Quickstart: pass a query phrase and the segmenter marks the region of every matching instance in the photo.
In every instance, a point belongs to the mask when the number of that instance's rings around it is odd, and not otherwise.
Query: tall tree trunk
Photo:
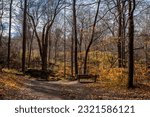
[[[77,27],[76,14],[76,0],[73,0],[73,26],[74,30],[73,28],[74,31],[73,35],[74,34],[75,48],[75,76],[79,75],[78,74],[78,45],[77,32]]]
[[[129,28],[128,26],[129,34],[129,46],[128,44],[129,48],[128,46],[129,51],[128,70],[129,74],[128,75],[128,88],[132,88],[133,87],[134,75],[134,49],[133,51],[134,47],[134,16],[135,4],[135,0],[128,0],[129,6]]]
[[[73,28],[72,30],[71,43],[71,74],[72,78],[74,74],[74,43],[73,32]]]
[[[4,13],[4,1],[2,0],[0,1],[1,5],[1,9],[0,10],[1,10],[0,19],[0,48],[2,46],[2,42],[3,30],[2,18]]]
[[[121,68],[122,66],[122,56],[121,55],[122,51],[120,50],[122,50],[121,46],[122,40],[122,13],[121,4],[121,0],[117,0],[117,3],[118,7],[117,5],[118,15],[118,46],[117,44],[118,48],[118,67]]]
[[[87,74],[87,64],[88,54],[90,50],[90,48],[94,40],[95,30],[96,25],[99,12],[99,11],[101,0],[99,0],[98,3],[97,9],[94,21],[92,32],[91,38],[86,50],[85,54],[84,63],[84,74]]]
[[[47,71],[47,65],[48,67],[47,62],[48,57],[47,59],[48,55],[48,39],[49,35],[50,25],[46,24],[43,29],[42,40],[42,53],[41,57],[42,65],[42,69],[43,71]]]
[[[126,18],[125,13],[123,13],[123,26],[122,24],[123,29],[121,30],[123,30],[122,34],[123,32],[122,41],[122,67],[125,68],[126,66],[126,58],[125,51],[126,37],[126,26],[125,22]]]
[[[31,62],[32,46],[33,46],[34,34],[35,34],[35,30],[32,30],[32,23],[31,23],[31,20],[29,18],[27,19],[28,24],[27,24],[27,31],[26,32],[27,32],[27,47],[28,49],[27,49],[28,50],[28,62],[27,63],[28,63],[28,68],[30,68],[30,62]],[[30,9],[28,7],[27,12],[30,12]],[[32,30],[32,31],[31,30]]]
[[[26,14],[27,10],[27,0],[25,0],[24,3],[24,10],[23,23],[23,36],[22,49],[22,72],[24,73],[25,72],[26,58],[26,24],[27,18]]]
[[[66,7],[65,5],[64,12],[64,78],[66,78],[66,17],[65,19],[66,15]]]
[[[3,31],[2,19],[0,17],[0,29],[1,27],[0,34],[0,48],[2,45],[2,41],[3,33],[4,29]]]
[[[58,43],[58,37],[56,37],[54,47],[55,47],[54,52],[54,59],[56,65],[57,62],[57,55]]]
[[[148,63],[148,48],[147,39],[145,39],[146,43],[145,44],[145,55],[146,63],[145,61],[146,65],[146,69],[147,71],[149,66]]]
[[[90,47],[92,44],[91,42],[90,46],[89,45],[87,49],[86,49],[84,61],[84,74],[87,74],[87,64],[88,54],[90,50]]]
[[[80,37],[79,49],[80,55],[80,61],[82,58],[82,54],[81,56],[82,49],[83,37],[84,24],[84,21],[82,21],[81,24]]]
[[[51,21],[49,21],[44,25],[42,39],[42,57],[41,55],[42,63],[42,70],[47,71],[48,66],[47,62],[48,64],[48,49],[49,35],[49,31],[50,31],[53,24],[58,13],[57,12],[59,11],[57,11],[61,0],[58,0],[55,10],[54,15]]]
[[[42,70],[47,71],[48,66],[47,62],[48,62],[47,58],[48,60],[48,40],[50,27],[47,28],[43,41],[44,39],[44,43],[41,45],[43,45],[42,49],[43,47],[42,56]]]
[[[3,31],[2,18],[0,16],[0,48],[2,45],[2,41]]]
[[[82,26],[80,32],[80,36],[79,49],[80,57],[79,55],[80,64],[79,73],[82,74],[82,69],[83,71],[82,64],[83,58],[82,54],[82,50],[83,38],[83,30],[84,26],[84,22],[83,20],[81,24]]]
[[[12,8],[13,0],[10,1],[10,5],[9,12],[10,10],[9,17],[9,32],[8,45],[8,49],[7,62],[7,66],[9,69],[10,65],[10,57],[11,43],[11,33],[12,19]]]
[[[29,45],[29,49],[28,62],[28,69],[30,67],[31,61],[32,49],[34,37],[34,30],[31,37],[31,41]]]
[[[42,37],[41,41],[39,36],[36,27],[37,29],[37,25],[36,25],[34,17],[28,13],[28,15],[31,19],[34,27],[35,33],[35,35],[37,38],[39,48],[41,60],[42,64],[41,63],[42,70],[47,71],[48,66],[47,62],[48,64],[48,50],[49,36],[49,32],[54,22],[57,15],[61,10],[60,10],[59,6],[61,2],[61,0],[58,0],[57,3],[56,8],[55,6],[53,17],[44,24],[42,35]]]
[[[49,64],[51,61],[51,44],[52,46],[51,37],[51,31],[50,29],[49,38],[49,53],[48,51],[49,55],[48,58]]]

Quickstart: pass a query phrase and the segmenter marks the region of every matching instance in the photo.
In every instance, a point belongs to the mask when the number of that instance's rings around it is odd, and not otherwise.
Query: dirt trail
[[[93,88],[87,87],[87,83],[79,83],[76,81],[48,81],[50,82],[44,81],[39,81],[35,79],[28,79],[25,84],[24,92],[28,94],[26,95],[31,95],[35,97],[37,98],[35,99],[48,100],[68,100],[73,99],[71,100],[79,99],[77,100],[86,99],[92,99],[92,97],[91,96],[96,94],[97,95],[101,95],[103,98],[103,94],[108,95],[107,93],[109,92],[110,96],[112,94],[108,91],[102,89],[98,90]],[[99,91],[98,93],[96,92]],[[100,99],[102,99],[101,97]],[[105,99],[105,96],[104,97]]]
[[[31,95],[35,97],[37,98],[35,99],[48,100],[66,100],[73,99],[71,100],[79,99],[77,100],[88,99],[100,99],[104,100],[111,99],[121,99],[119,100],[126,99],[150,99],[150,86],[144,85],[145,84],[140,84],[140,86],[134,89],[129,90],[125,89],[110,89],[103,87],[102,88],[102,83],[98,82],[90,85],[97,85],[99,86],[94,88],[88,86],[86,86],[90,84],[83,83],[79,83],[76,81],[58,81],[54,82],[50,81],[49,82],[45,81],[39,81],[35,79],[29,79],[27,80],[26,81],[24,91],[27,95]]]
[[[4,95],[0,96],[4,98],[1,99],[21,99],[26,100],[24,99],[51,100],[89,100],[93,99],[98,100],[108,100],[118,99],[116,100],[132,99],[136,100],[143,99],[150,99],[150,80],[148,79],[145,81],[139,81],[139,83],[136,83],[136,87],[133,89],[128,90],[126,87],[120,87],[116,85],[112,87],[108,82],[100,81],[99,81],[95,83],[79,83],[76,81],[42,81],[38,80],[35,78],[31,78],[24,76],[20,75],[8,74],[4,73],[0,75],[1,81],[4,79],[11,85],[3,88],[7,88],[5,89],[4,90],[6,95]],[[20,88],[17,90],[13,90],[10,86],[16,82]]]
[[[26,81],[24,91],[29,95],[33,95],[38,98],[37,99],[45,100],[49,99],[47,100],[55,100],[68,99],[71,97],[67,97],[67,93],[68,94],[74,91],[75,90],[79,90],[75,88],[79,87],[78,88],[80,87],[78,83],[76,82],[78,81],[67,82],[69,81],[56,81],[50,82],[44,81],[40,81],[33,79],[31,79]]]

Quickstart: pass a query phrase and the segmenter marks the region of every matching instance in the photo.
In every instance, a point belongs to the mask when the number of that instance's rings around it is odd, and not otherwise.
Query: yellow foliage
[[[18,89],[22,87],[23,85],[24,84],[20,83],[20,80],[24,80],[17,77],[16,76],[15,74],[7,73],[8,74],[5,73],[1,75],[0,76],[0,84],[3,84],[3,86],[14,89]]]
[[[3,73],[4,72],[12,74],[22,74],[24,73],[17,71],[19,70],[13,69],[3,69]]]
[[[126,68],[118,68],[117,63],[118,63],[117,54],[116,52],[116,54],[108,52],[92,51],[89,53],[87,64],[87,72],[88,74],[99,75],[98,81],[99,80],[107,84],[107,85],[114,86],[125,86],[127,85],[128,77],[128,69]],[[146,68],[144,64],[141,64],[135,63],[134,80],[134,82],[138,82],[143,79],[145,79],[148,77],[144,74],[146,74]],[[79,53],[79,58],[82,57],[82,59],[79,59],[78,61],[79,73],[82,73],[83,71],[83,58],[86,52],[83,52]],[[63,77],[64,73],[64,69],[63,62],[61,63],[59,63],[59,68],[57,71],[58,76],[59,76]],[[71,74],[71,70],[70,63],[69,61],[67,64],[66,70],[67,76],[70,74]]]

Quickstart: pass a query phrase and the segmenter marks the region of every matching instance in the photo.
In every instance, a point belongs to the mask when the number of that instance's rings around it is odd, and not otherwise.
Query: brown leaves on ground
[[[0,99],[30,99],[30,97],[26,96],[26,98],[23,94],[22,96],[21,93],[22,91],[23,93],[24,83],[26,79],[24,76],[16,75],[16,73],[8,72],[7,73],[3,72],[3,74],[1,71],[0,76]]]
[[[0,73],[0,99],[50,99],[48,100],[55,99],[66,99],[64,100],[72,99],[76,99],[80,100],[84,99],[93,100],[124,100],[129,99],[133,100],[150,99],[150,81],[148,78],[138,79],[135,83],[135,87],[132,89],[127,89],[125,83],[126,85],[127,80],[125,77],[119,78],[123,80],[118,80],[117,77],[113,79],[113,72],[110,71],[110,76],[107,78],[101,78],[95,83],[79,83],[76,81],[55,81],[54,82],[50,81],[38,81],[38,80],[34,78],[30,78],[17,73],[13,73],[7,71],[7,73]],[[120,72],[118,73],[124,73],[122,72],[118,71]]]
[[[95,90],[90,96],[89,94],[89,98],[94,99],[112,100],[141,100],[150,99],[150,82],[146,84],[142,83],[137,83],[133,89],[127,89],[127,88],[123,86],[124,87],[120,86],[112,86],[108,87],[108,84],[103,83],[101,82],[102,83],[92,84],[88,84],[87,87],[93,88]]]

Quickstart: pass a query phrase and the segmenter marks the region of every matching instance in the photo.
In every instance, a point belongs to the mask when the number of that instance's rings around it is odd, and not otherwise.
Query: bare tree
[[[122,24],[122,10],[121,6],[122,0],[117,0],[117,4],[118,18],[118,67],[122,67],[122,64],[121,51],[122,50],[121,47],[122,33],[122,27],[123,29]]]
[[[66,30],[67,32],[66,27],[66,6],[65,4],[64,13],[64,78],[66,78]]]
[[[9,13],[10,11],[9,16],[9,32],[8,45],[8,49],[7,62],[7,66],[9,69],[10,65],[10,57],[11,43],[11,34],[12,20],[12,8],[13,0],[10,1],[10,4]]]
[[[48,61],[48,47],[49,39],[48,41],[49,37],[49,32],[53,25],[56,17],[59,12],[60,12],[63,5],[64,4],[60,4],[64,1],[62,0],[59,0],[55,1],[47,1],[44,5],[41,3],[39,3],[37,10],[35,14],[37,15],[35,19],[34,16],[29,13],[28,14],[29,17],[31,18],[33,26],[35,32],[35,36],[36,36],[39,48],[42,64],[42,70],[47,71],[48,63],[47,65]],[[42,20],[46,19],[47,20],[43,22],[42,32],[42,36],[40,40],[40,36],[39,36],[37,27],[39,22],[40,22],[40,19],[43,15],[44,19]],[[49,5],[52,4],[52,9],[44,9],[48,6],[46,5]],[[40,15],[39,16],[38,10],[41,9],[42,9],[42,11]],[[51,14],[49,13],[52,12]],[[51,10],[53,11],[50,11]]]
[[[129,32],[128,31],[129,35],[129,42],[128,47],[129,51],[128,70],[129,74],[128,75],[128,88],[132,88],[133,87],[134,73],[134,13],[136,5],[136,4],[135,0],[128,0],[129,10],[128,8],[129,16],[129,24],[128,28]]]
[[[78,74],[78,44],[77,31],[77,26],[76,13],[76,0],[73,0],[73,32],[75,44],[75,56],[74,54],[75,62],[75,76],[79,75]]]
[[[89,44],[88,45],[85,53],[84,64],[84,74],[86,74],[87,70],[87,62],[88,54],[90,50],[90,48],[94,40],[95,32],[96,25],[99,12],[99,11],[101,0],[98,0],[97,7],[96,16],[95,14],[94,22],[92,28],[92,32]]]
[[[73,78],[74,72],[74,42],[73,33],[73,29],[72,27],[71,40],[71,52],[70,50],[71,54],[71,75]]]
[[[27,0],[25,0],[24,3],[24,10],[23,15],[24,13],[23,18],[23,35],[22,48],[22,72],[25,72],[26,58],[26,30],[27,22],[26,24],[27,20],[27,14],[26,16],[27,12],[26,14],[27,10]]]
[[[0,48],[2,46],[2,42],[3,30],[3,25],[2,18],[4,14],[4,1],[2,0],[0,2]]]

